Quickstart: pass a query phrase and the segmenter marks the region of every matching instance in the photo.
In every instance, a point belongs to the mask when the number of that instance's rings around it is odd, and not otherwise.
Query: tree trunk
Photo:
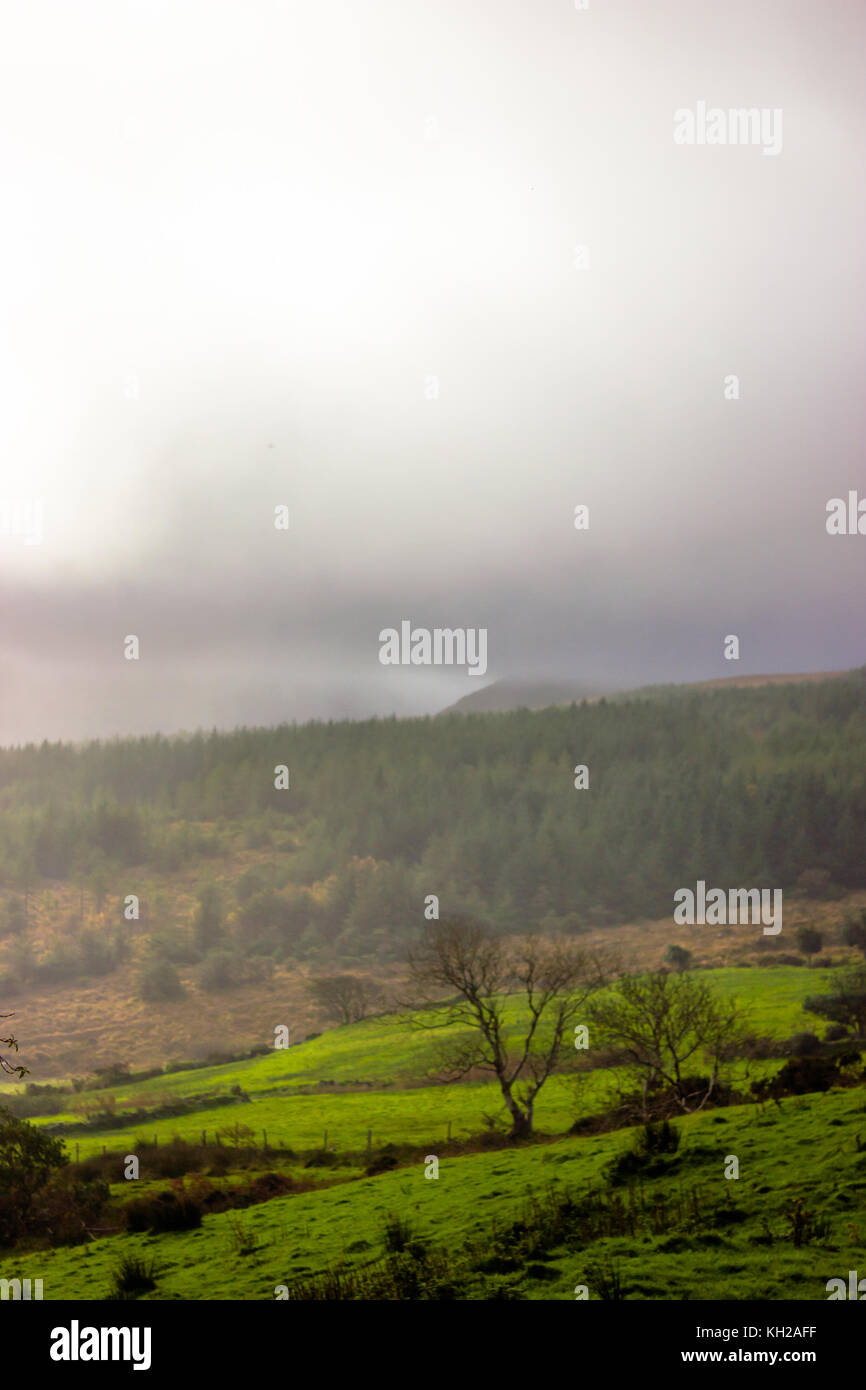
[[[524,1114],[516,1107],[512,1112],[513,1121],[509,1137],[513,1139],[519,1139],[528,1138],[532,1132],[532,1119]]]
[[[515,1139],[528,1137],[532,1132],[532,1107],[530,1103],[525,1112],[512,1095],[509,1087],[500,1082],[502,1093],[507,1107],[512,1117],[512,1126],[509,1137]]]

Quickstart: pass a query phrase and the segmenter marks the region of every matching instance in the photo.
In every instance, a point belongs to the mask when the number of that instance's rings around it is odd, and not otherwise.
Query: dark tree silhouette
[[[866,907],[849,917],[845,922],[842,929],[842,939],[845,944],[859,949],[866,959]]]
[[[692,961],[692,951],[677,944],[670,944],[667,949],[664,958],[665,962],[674,969],[681,972],[690,968]]]
[[[382,1005],[382,995],[379,989],[366,980],[351,974],[312,978],[308,983],[308,991],[328,1018],[342,1024],[357,1022],[370,1015]]]
[[[808,958],[820,952],[823,945],[823,937],[821,932],[811,926],[801,926],[796,933],[796,943],[799,950]]]

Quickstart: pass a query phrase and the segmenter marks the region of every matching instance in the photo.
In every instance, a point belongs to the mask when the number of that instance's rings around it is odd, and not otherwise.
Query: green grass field
[[[537,1143],[452,1156],[445,1143],[449,1124],[455,1141],[483,1132],[487,1118],[503,1114],[495,1082],[429,1083],[440,1035],[411,1030],[397,1017],[386,1017],[332,1030],[299,1046],[241,1062],[186,1071],[111,1090],[119,1109],[146,1109],[183,1097],[197,1102],[191,1114],[66,1136],[67,1152],[132,1154],[157,1137],[163,1146],[176,1135],[193,1142],[220,1129],[230,1153],[234,1123],[251,1128],[257,1147],[265,1129],[274,1155],[270,1166],[320,1186],[237,1211],[207,1214],[200,1230],[177,1234],[105,1236],[86,1245],[4,1257],[0,1276],[42,1278],[49,1299],[100,1299],[109,1296],[113,1271],[124,1253],[155,1259],[158,1275],[156,1299],[272,1299],[276,1286],[322,1274],[340,1263],[361,1268],[380,1259],[387,1215],[399,1212],[429,1249],[455,1253],[473,1239],[485,1250],[495,1244],[496,1228],[515,1220],[530,1195],[566,1189],[579,1195],[603,1190],[606,1165],[633,1140],[631,1131],[576,1137],[566,1135],[577,1117],[605,1110],[612,1102],[613,1073],[602,1068],[551,1077],[536,1107]],[[574,1298],[574,1285],[593,1282],[599,1265],[617,1269],[627,1298],[824,1299],[826,1280],[866,1264],[866,1093],[859,1088],[783,1100],[782,1107],[743,1105],[684,1118],[681,1147],[671,1170],[639,1183],[640,1220],[633,1233],[595,1238],[509,1269],[479,1271],[467,1255],[467,1297],[490,1298],[500,1285],[514,1298]],[[824,1024],[803,1010],[803,999],[825,987],[825,972],[779,967],[707,971],[714,989],[741,1002],[753,1032],[780,1039]],[[440,1159],[439,1179],[426,1179],[421,1160],[375,1177],[364,1177],[362,1157],[370,1129],[374,1152],[385,1143],[411,1145]],[[338,1166],[310,1171],[280,1151],[283,1146],[301,1153],[322,1147],[326,1129],[328,1147],[347,1157]],[[153,1180],[144,1149],[139,1183],[121,1182],[120,1158],[112,1192],[115,1204],[168,1184]],[[731,1078],[739,1085],[779,1067],[778,1062],[735,1063]],[[795,1245],[792,1215],[797,1198],[804,1202],[812,1233]],[[250,1102],[215,1107],[212,1101],[239,1085]],[[218,1179],[229,1186],[269,1167],[261,1154],[252,1170]],[[740,1162],[739,1179],[724,1178],[725,1159],[734,1154]],[[729,1222],[712,1213],[729,1198],[738,1212]],[[71,1112],[35,1122],[50,1124],[82,1118]],[[255,1248],[241,1253],[238,1229]],[[511,1016],[515,1029],[522,1021],[516,1004]]]
[[[119,1111],[151,1109],[180,1098],[200,1099],[201,1105],[188,1116],[134,1123],[127,1129],[105,1128],[66,1139],[72,1149],[77,1141],[81,1159],[108,1148],[118,1150],[137,1138],[167,1142],[175,1135],[197,1141],[201,1134],[242,1124],[268,1136],[268,1143],[302,1150],[321,1144],[327,1129],[329,1145],[354,1151],[366,1143],[367,1128],[372,1129],[374,1142],[430,1142],[447,1135],[449,1122],[454,1139],[483,1129],[485,1116],[504,1113],[496,1083],[418,1084],[434,1074],[441,1031],[412,1030],[400,1019],[390,1016],[335,1029],[294,1047],[249,1060],[170,1074],[135,1084],[81,1093],[90,1104],[111,1093]],[[788,967],[716,970],[703,975],[721,994],[740,1000],[753,1031],[780,1039],[810,1028],[823,1029],[822,1022],[802,1009],[804,998],[825,988],[827,972]],[[564,1133],[576,1119],[604,1107],[613,1085],[610,1073],[595,1072],[575,1078],[554,1077],[540,1094],[536,1115],[537,1128],[546,1133]],[[251,1103],[229,1107],[209,1107],[207,1100],[229,1094],[233,1086],[241,1086]],[[70,1111],[33,1121],[38,1124],[77,1123],[83,1116]],[[751,1063],[749,1077],[765,1075],[775,1064]],[[516,1032],[524,1020],[517,1002],[508,1013]],[[739,1065],[731,1073],[735,1084],[746,1081],[746,1067]],[[322,1088],[314,1094],[299,1094],[309,1086]]]
[[[781,1110],[736,1107],[684,1119],[680,1161],[675,1176],[641,1184],[644,1199],[665,1198],[671,1205],[694,1190],[715,1201],[730,1196],[738,1212],[737,1222],[706,1230],[672,1218],[669,1228],[596,1241],[579,1250],[553,1251],[544,1275],[530,1269],[487,1277],[529,1298],[573,1299],[575,1287],[599,1261],[612,1260],[619,1271],[626,1297],[654,1299],[824,1299],[826,1280],[864,1265],[866,1255],[866,1147],[857,1149],[858,1135],[866,1140],[866,1103],[859,1089],[785,1100]],[[452,1251],[471,1238],[484,1243],[496,1224],[512,1219],[529,1195],[558,1187],[583,1193],[602,1184],[604,1165],[630,1141],[630,1130],[610,1134],[443,1160],[437,1180],[425,1179],[423,1164],[321,1191],[275,1199],[241,1213],[239,1220],[257,1247],[248,1255],[237,1254],[233,1232],[237,1213],[206,1215],[201,1231],[157,1236],[139,1235],[99,1239],[86,1246],[7,1257],[0,1264],[0,1276],[43,1278],[45,1299],[102,1299],[109,1295],[112,1274],[122,1252],[155,1259],[159,1287],[146,1298],[272,1300],[278,1285],[324,1271],[340,1262],[361,1267],[381,1254],[383,1226],[390,1212],[409,1218],[421,1239]],[[797,1197],[827,1226],[820,1243],[793,1244],[789,1214]],[[723,1177],[726,1157],[738,1155],[741,1175],[736,1181]]]

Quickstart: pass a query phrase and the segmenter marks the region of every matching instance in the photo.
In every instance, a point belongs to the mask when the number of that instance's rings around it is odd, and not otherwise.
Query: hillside
[[[502,679],[492,682],[488,685],[463,697],[443,710],[440,714],[501,712],[524,708],[534,710],[593,699],[613,693],[614,687],[592,682],[570,681],[523,681]]]
[[[442,1084],[437,1075],[438,1035],[411,1029],[404,1018],[391,1015],[337,1028],[278,1052],[266,1033],[257,1040],[265,1052],[264,1056],[185,1071],[171,1071],[134,1084],[119,1078],[110,1085],[68,1094],[47,1116],[37,1116],[35,1124],[76,1126],[95,1113],[98,1122],[73,1136],[83,1159],[141,1136],[165,1144],[175,1136],[194,1142],[203,1130],[222,1126],[236,1115],[220,1107],[239,1087],[245,1098],[240,1119],[258,1135],[266,1129],[272,1142],[313,1149],[325,1129],[340,1150],[360,1149],[371,1126],[375,1143],[428,1143],[442,1137],[450,1126],[454,1139],[465,1139],[483,1129],[485,1113],[504,1114],[496,1084],[483,1075],[461,1084]],[[804,1011],[804,1000],[828,987],[826,970],[779,967],[712,970],[705,977],[722,998],[736,998],[748,1012],[751,1026],[763,1036],[784,1039],[800,1031],[822,1027],[818,1019]],[[541,1132],[563,1134],[578,1117],[604,1108],[609,1081],[600,1067],[581,1077],[578,1088],[569,1074],[553,1078],[542,1095],[537,1116]],[[189,1114],[142,1121],[137,1115],[180,1099],[196,1103]],[[516,999],[506,1013],[515,1037],[526,1023],[526,1012]],[[740,1081],[762,1074],[765,1064],[755,1061],[734,1070]],[[112,1098],[111,1122],[99,1126],[100,1102]]]
[[[137,1067],[159,1066],[171,1060],[197,1060],[270,1043],[277,1021],[291,1027],[292,1040],[300,1040],[328,1024],[308,993],[307,981],[324,967],[291,959],[274,965],[271,976],[215,992],[202,987],[203,964],[179,964],[178,973],[187,993],[177,1001],[143,1001],[137,992],[137,960],[149,956],[149,938],[144,934],[135,942],[133,958],[99,979],[29,985],[24,992],[4,995],[4,1002],[15,1009],[18,1034],[25,1038],[29,1079],[37,1083],[85,1073],[122,1061]],[[856,953],[841,942],[841,927],[851,913],[866,906],[866,890],[827,903],[803,896],[787,901],[781,937],[763,937],[758,929],[741,931],[673,927],[670,916],[587,930],[582,937],[588,947],[612,947],[631,969],[657,969],[672,942],[690,949],[696,967],[748,968],[756,986],[773,978],[772,960],[779,955],[802,962],[800,970],[788,971],[808,991],[815,966],[855,961]],[[371,974],[388,993],[398,992],[406,974],[403,962],[351,964],[353,970]],[[193,864],[163,885],[181,911],[184,905],[191,916],[196,902],[192,886],[197,867]],[[809,967],[795,947],[796,932],[802,925],[817,928],[824,935],[824,951]]]
[[[319,1024],[305,988],[308,976],[348,968],[393,987],[425,922],[425,903],[435,894],[441,913],[485,917],[506,932],[535,928],[595,939],[615,931],[631,961],[654,966],[672,941],[673,893],[689,883],[777,887],[784,891],[787,948],[798,925],[816,923],[832,948],[848,907],[866,888],[866,680],[859,671],[834,679],[701,689],[659,688],[566,708],[332,724],[0,750],[0,1002],[15,1013],[35,1078],[125,1059],[139,1064],[247,1048],[283,1021],[305,1035]],[[767,946],[760,933],[686,934],[699,962],[737,964]],[[587,767],[588,788],[575,789],[575,766]],[[288,787],[275,786],[279,767],[287,768]]]
[[[513,1148],[479,1138],[484,1113],[497,1107],[489,1084],[417,1085],[432,1059],[430,1034],[409,1032],[400,1018],[388,1017],[340,1028],[281,1053],[112,1089],[119,1111],[141,1112],[185,1095],[195,1107],[187,1115],[62,1136],[111,1179],[114,1206],[170,1188],[159,1167],[175,1154],[191,1166],[197,1150],[171,1148],[173,1134],[195,1145],[206,1130],[210,1157],[180,1185],[199,1200],[258,1181],[261,1195],[249,1209],[208,1212],[194,1231],[96,1236],[85,1245],[0,1258],[0,1276],[44,1278],[46,1299],[108,1298],[122,1257],[153,1261],[156,1285],[147,1298],[273,1299],[278,1286],[288,1285],[294,1296],[316,1296],[317,1281],[343,1269],[342,1280],[379,1278],[387,1252],[387,1228],[398,1216],[429,1281],[452,1292],[420,1292],[415,1285],[375,1296],[490,1299],[504,1287],[516,1299],[573,1299],[575,1283],[587,1282],[591,1298],[610,1298],[611,1280],[621,1282],[623,1298],[826,1299],[826,1280],[858,1265],[866,1207],[866,1171],[861,1134],[863,1087],[785,1098],[779,1106],[734,1105],[679,1120],[680,1146],[651,1164],[637,1186],[618,1179],[610,1164],[634,1146],[636,1131],[567,1135],[575,1118],[602,1106],[608,1079],[604,1067],[552,1079],[534,1144]],[[710,972],[713,989],[744,999],[761,1031],[780,1039],[816,1022],[802,1007],[806,991],[825,987],[824,972],[782,969]],[[120,1180],[123,1153],[141,1155],[142,1179],[131,1185]],[[394,1155],[395,1170],[364,1175],[370,1155]],[[730,1153],[739,1156],[739,1179],[727,1182],[723,1172]],[[39,1126],[75,1121],[72,1113],[36,1120]],[[516,1001],[508,1016],[516,1030],[526,1021]],[[439,1159],[438,1179],[424,1179],[431,1154]],[[109,1091],[87,1093],[92,1107],[107,1100]],[[762,1075],[770,1063],[752,1063],[749,1075]],[[412,1272],[391,1261],[392,1276]]]
[[[627,1146],[628,1134],[601,1135],[594,1142],[570,1138],[514,1154],[490,1153],[443,1160],[438,1181],[424,1181],[424,1164],[325,1190],[278,1197],[243,1214],[240,1247],[236,1212],[205,1215],[202,1230],[161,1236],[123,1236],[123,1254],[156,1259],[158,1287],[141,1298],[273,1300],[278,1287],[316,1279],[339,1266],[360,1272],[382,1259],[386,1224],[397,1210],[432,1250],[460,1255],[469,1243],[458,1297],[489,1299],[504,1285],[520,1298],[573,1301],[575,1284],[586,1281],[592,1298],[602,1297],[613,1273],[629,1299],[827,1300],[826,1281],[862,1263],[862,1226],[866,1209],[866,1159],[853,1143],[853,1131],[862,1120],[862,1091],[793,1100],[785,1111],[755,1121],[748,1106],[686,1119],[682,1157],[668,1176],[646,1181],[634,1218],[618,1234],[614,1223],[590,1238],[563,1230],[530,1250],[504,1235],[510,1223],[554,1192],[578,1198],[603,1187],[605,1165]],[[58,1250],[0,1260],[0,1276],[43,1277],[46,1300],[108,1298],[121,1254],[116,1238],[101,1238],[82,1249]],[[793,1243],[791,1219],[798,1201],[826,1232],[820,1242]],[[726,1152],[741,1153],[745,1172],[736,1186],[721,1177]],[[808,1157],[807,1171],[789,1161],[792,1151]],[[698,1194],[696,1209],[686,1206],[692,1193]]]
[[[603,697],[625,699],[650,696],[663,691],[667,693],[723,689],[747,689],[765,686],[818,682],[843,678],[854,673],[842,671],[826,672],[740,675],[661,686],[641,686],[625,688],[573,680],[545,681],[525,681],[501,679],[467,695],[443,710],[441,714],[499,712],[524,708],[534,710],[596,700]]]

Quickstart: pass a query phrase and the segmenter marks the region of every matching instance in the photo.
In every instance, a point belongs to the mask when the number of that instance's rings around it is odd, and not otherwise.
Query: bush
[[[193,921],[193,933],[196,944],[202,950],[207,950],[217,942],[222,935],[224,920],[224,910],[220,893],[215,884],[207,883],[199,890],[198,903]]]
[[[680,1140],[680,1131],[666,1119],[659,1124],[648,1124],[643,1127],[635,1146],[637,1152],[650,1156],[663,1153],[672,1153],[678,1151]]]
[[[231,988],[235,982],[235,964],[234,959],[230,953],[225,951],[218,951],[208,956],[200,973],[199,982],[201,988],[208,992],[220,992]]]
[[[270,874],[262,868],[250,867],[242,874],[235,884],[235,895],[238,903],[246,903],[254,894],[265,891],[268,887],[270,882]]]
[[[25,1094],[10,1094],[5,1098],[9,1112],[19,1118],[25,1119],[55,1115],[67,1108],[66,1096],[67,1092],[49,1085],[44,1087],[28,1085]]]
[[[329,1151],[323,1149],[313,1153],[305,1163],[305,1168],[333,1167],[337,1162],[337,1156]]]
[[[646,1123],[635,1135],[631,1148],[621,1153],[607,1165],[609,1180],[613,1185],[638,1175],[651,1177],[667,1173],[676,1161],[674,1157],[679,1147],[680,1131],[665,1118],[661,1123]]]
[[[132,1200],[125,1207],[126,1229],[131,1233],[150,1231],[156,1233],[195,1229],[201,1226],[202,1208],[189,1194],[171,1190]]]
[[[38,1225],[38,1217],[34,1210],[39,1195],[59,1169],[69,1164],[61,1142],[0,1107],[0,1245],[11,1246],[34,1225]]]
[[[842,940],[844,944],[860,950],[866,959],[866,909],[861,909],[860,912],[847,918],[842,928]]]
[[[586,1276],[588,1286],[594,1296],[604,1301],[623,1301],[624,1295],[621,1275],[619,1268],[612,1259],[591,1264],[587,1267]]]
[[[202,950],[188,934],[182,933],[166,934],[152,934],[150,941],[151,951],[161,960],[168,961],[175,965],[185,965],[194,964],[202,959]]]
[[[806,998],[803,1008],[834,1023],[844,1025],[856,1034],[866,1033],[866,966],[861,965],[838,973],[834,980],[834,987],[830,993]]]
[[[272,959],[258,955],[240,958],[226,950],[217,950],[208,955],[199,977],[200,987],[209,992],[218,992],[248,984],[270,979],[273,975],[274,963]],[[268,1051],[267,1045],[263,1050]]]
[[[414,1232],[410,1221],[392,1213],[387,1216],[383,1231],[383,1243],[386,1251],[393,1253],[405,1251],[412,1241]]]
[[[799,951],[808,957],[815,955],[821,950],[823,943],[823,937],[821,932],[809,926],[801,926],[796,933],[796,943]]]
[[[692,961],[692,952],[680,945],[672,944],[667,947],[664,957],[664,962],[677,971],[684,971],[690,968]]]
[[[780,1090],[784,1093],[797,1095],[826,1091],[839,1080],[839,1074],[833,1059],[819,1056],[804,1056],[790,1059],[777,1075],[776,1082]]]
[[[186,992],[174,966],[169,961],[160,961],[145,967],[138,979],[138,992],[141,999],[147,1002],[173,1002],[185,997]]]
[[[237,939],[250,944],[255,951],[271,954],[271,950],[281,951],[287,942],[297,939],[309,921],[310,909],[309,902],[300,897],[290,897],[265,888],[253,893],[239,911],[235,931]]]
[[[256,1236],[244,1224],[239,1216],[232,1214],[228,1219],[228,1227],[232,1249],[235,1256],[242,1257],[255,1253],[258,1248],[258,1242]]]
[[[232,1153],[226,1148],[217,1146],[208,1149],[209,1159],[208,1174],[212,1177],[224,1176],[233,1166]]]
[[[42,1189],[35,1200],[30,1232],[49,1235],[52,1247],[78,1244],[90,1238],[88,1228],[98,1223],[104,1214],[110,1197],[110,1184],[102,1179],[87,1178],[83,1181],[68,1182],[61,1178],[54,1178]]]
[[[741,1056],[751,1059],[768,1059],[780,1056],[780,1043],[772,1037],[750,1033],[746,1033],[742,1038],[740,1042],[739,1052]]]
[[[143,1259],[127,1254],[114,1271],[110,1297],[119,1300],[131,1300],[137,1298],[139,1294],[150,1291],[156,1287],[153,1263],[146,1263]]]

